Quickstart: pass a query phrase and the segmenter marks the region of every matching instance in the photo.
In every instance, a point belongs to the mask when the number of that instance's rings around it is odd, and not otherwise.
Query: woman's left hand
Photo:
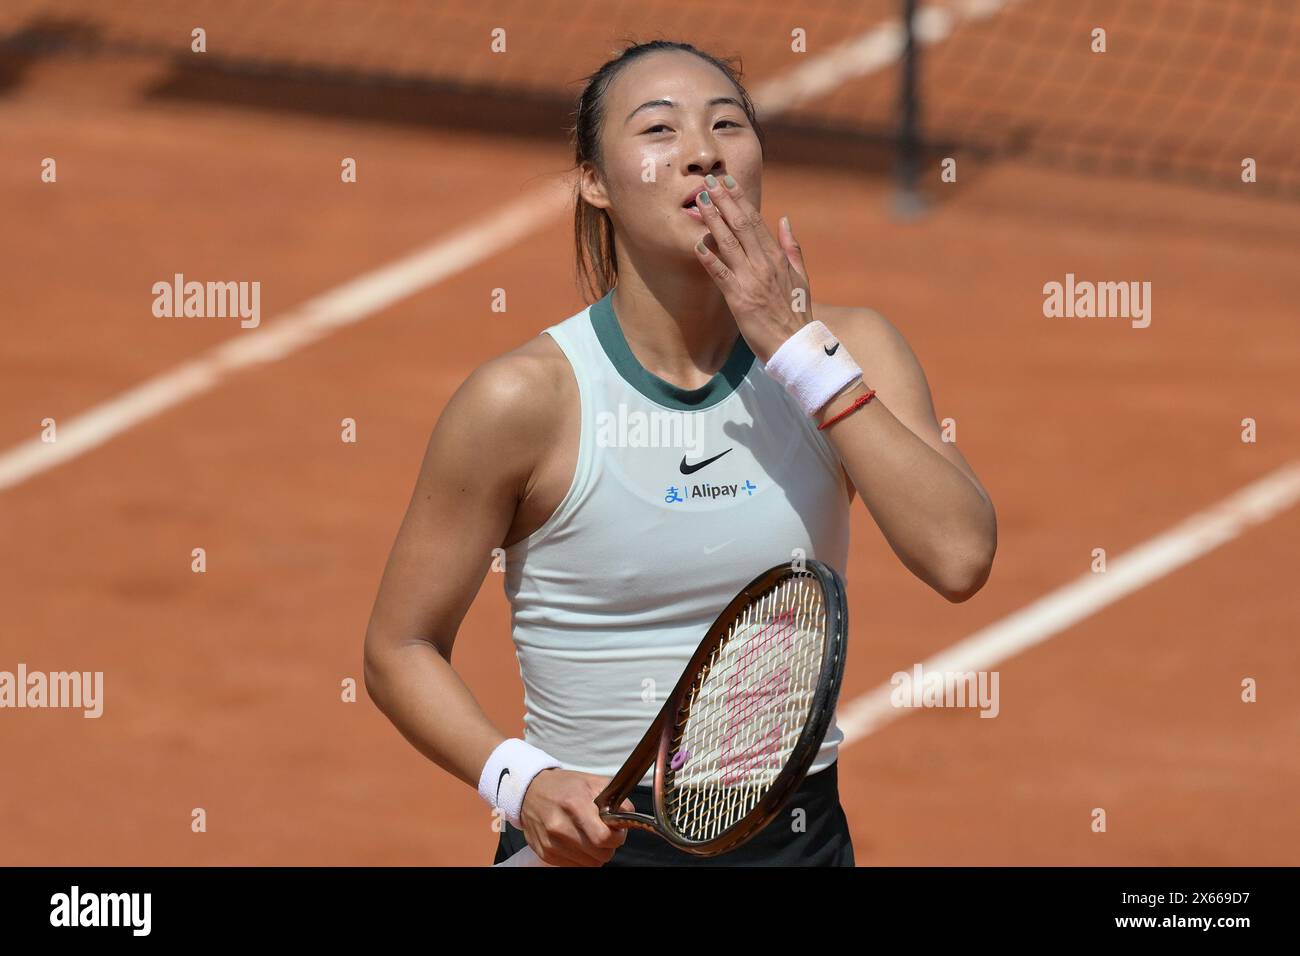
[[[698,258],[722,292],[739,329],[757,358],[765,364],[788,338],[812,320],[809,285],[801,251],[784,216],[779,227],[780,243],[771,233],[755,206],[747,199],[738,183],[728,175],[721,181],[711,176],[705,178],[711,203],[699,198],[697,205],[714,241],[712,250],[703,239],[694,247]]]

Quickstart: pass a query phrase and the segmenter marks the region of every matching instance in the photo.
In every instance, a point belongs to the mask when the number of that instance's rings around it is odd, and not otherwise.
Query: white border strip
[[[1108,562],[1106,572],[1086,574],[1007,617],[979,631],[922,663],[922,671],[984,671],[1028,648],[1041,643],[1110,604],[1206,554],[1300,502],[1300,460],[1288,464],[1236,492],[1222,502],[1192,516],[1171,529]],[[891,703],[892,685],[886,683],[839,708],[837,721],[846,738],[842,747],[857,741],[916,708],[895,708]]]
[[[231,374],[257,364],[279,360],[347,326],[357,323],[415,293],[490,258],[561,213],[571,198],[561,189],[543,188],[503,207],[470,227],[311,299],[265,327],[247,331],[68,420],[57,423],[56,441],[47,443],[35,437],[0,454],[0,492],[81,455],[154,416],[214,387]]]

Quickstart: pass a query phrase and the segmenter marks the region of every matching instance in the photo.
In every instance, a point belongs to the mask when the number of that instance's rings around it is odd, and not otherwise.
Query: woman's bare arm
[[[964,601],[978,591],[988,576],[996,547],[996,519],[992,503],[956,446],[942,441],[924,373],[902,334],[880,316],[865,309],[813,308],[863,371],[865,382],[848,387],[820,409],[817,419],[824,424],[874,387],[879,397],[827,431],[849,479],[897,555],[912,572],[952,602]],[[697,204],[713,244],[701,240],[695,247],[700,264],[722,292],[740,330],[757,357],[766,365],[786,343],[809,324],[801,306],[809,301],[808,270],[788,219],[783,217],[775,238],[741,185],[729,175],[720,182],[706,176],[711,202]]]
[[[432,433],[414,491],[385,569],[365,638],[365,682],[372,699],[420,753],[473,787],[489,755],[505,736],[489,721],[449,662],[457,632],[491,565],[493,549],[502,546],[525,488],[555,419],[545,398],[555,389],[553,364],[525,348],[490,361],[473,373],[452,397]]]
[[[996,516],[991,500],[954,442],[944,442],[935,414],[929,386],[919,361],[901,333],[882,316],[864,309],[831,311],[824,320],[863,370],[863,382],[878,393],[873,401],[824,431],[839,452],[847,475],[896,554],[911,571],[950,601],[961,602],[977,593],[989,576],[997,542]],[[867,388],[860,386],[844,391],[827,405],[817,420],[824,421],[850,406]]]
[[[536,501],[538,466],[547,450],[565,445],[555,431],[569,417],[561,413],[565,401],[576,401],[576,386],[561,351],[544,336],[476,370],[451,399],[431,436],[417,484],[387,564],[365,638],[365,681],[373,701],[424,756],[476,789],[482,769],[506,735],[490,722],[450,663],[458,629],[492,562],[492,550],[520,537],[546,517],[546,504]],[[626,838],[626,831],[610,829],[600,817],[593,800],[607,782],[603,777],[553,768],[539,773],[527,788],[519,818],[525,837],[546,863],[597,867],[608,861]]]

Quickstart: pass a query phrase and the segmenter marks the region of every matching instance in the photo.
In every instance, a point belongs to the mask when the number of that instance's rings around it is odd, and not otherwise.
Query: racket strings
[[[670,765],[665,774],[664,798],[667,817],[685,838],[698,841],[716,838],[756,808],[788,761],[808,719],[820,676],[825,645],[825,605],[821,589],[814,576],[803,574],[784,579],[741,613],[699,672],[679,716],[670,752]]]

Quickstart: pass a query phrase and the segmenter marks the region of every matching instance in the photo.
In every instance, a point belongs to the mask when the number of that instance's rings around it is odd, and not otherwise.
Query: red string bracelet
[[[870,389],[867,393],[856,400],[849,406],[827,421],[818,426],[818,430],[824,430],[846,417],[870,402],[876,393],[874,389]]]

